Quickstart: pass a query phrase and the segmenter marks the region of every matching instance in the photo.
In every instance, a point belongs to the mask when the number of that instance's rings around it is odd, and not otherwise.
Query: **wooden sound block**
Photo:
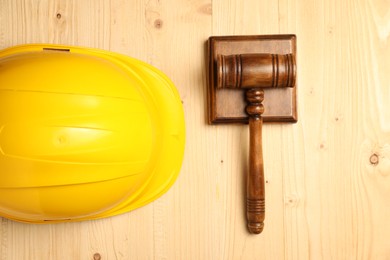
[[[251,54],[271,53],[274,54],[292,54],[296,58],[296,39],[295,35],[262,35],[260,36],[214,36],[209,38],[208,46],[209,48],[209,68],[208,101],[208,119],[210,124],[227,123],[248,123],[248,115],[245,111],[246,104],[245,97],[245,91],[238,91],[234,89],[221,88],[217,88],[217,77],[216,72],[217,56],[222,55]],[[270,88],[264,89],[264,99],[263,103],[264,109],[262,116],[264,122],[297,122],[296,86],[289,88]]]

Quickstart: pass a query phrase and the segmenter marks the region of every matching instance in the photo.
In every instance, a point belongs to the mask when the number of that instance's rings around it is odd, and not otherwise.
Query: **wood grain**
[[[390,122],[390,40],[390,4],[383,0],[281,0],[277,1],[255,0],[164,0],[82,0],[0,0],[0,48],[26,43],[41,42],[80,45],[117,51],[148,62],[164,71],[175,83],[183,100],[187,127],[187,140],[184,164],[179,179],[168,193],[158,200],[138,210],[112,218],[78,223],[39,225],[28,225],[2,219],[0,225],[0,259],[92,259],[97,252],[104,259],[373,259],[390,260]],[[208,126],[206,115],[206,40],[212,35],[278,34],[297,34],[298,107],[299,121],[296,125],[263,125],[263,147],[267,201],[267,216],[263,233],[255,237],[248,234],[245,227],[245,176],[248,154],[248,130],[245,126],[233,125]]]

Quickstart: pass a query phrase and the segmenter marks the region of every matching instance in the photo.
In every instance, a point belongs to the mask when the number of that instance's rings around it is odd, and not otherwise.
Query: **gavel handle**
[[[247,178],[247,216],[248,228],[251,233],[258,234],[262,232],[264,226],[265,212],[265,200],[264,177],[262,142],[262,123],[263,121],[261,115],[264,109],[261,103],[264,97],[264,93],[263,90],[257,89],[251,89],[246,92],[246,97],[248,104],[246,108],[247,112],[249,115],[249,139],[250,143],[249,154],[249,170]]]
[[[249,170],[247,178],[247,214],[248,228],[251,233],[258,234],[262,232],[264,226],[265,212],[265,202],[264,179],[263,157],[262,152],[262,117],[256,118],[250,117],[249,120],[250,142],[249,161]]]

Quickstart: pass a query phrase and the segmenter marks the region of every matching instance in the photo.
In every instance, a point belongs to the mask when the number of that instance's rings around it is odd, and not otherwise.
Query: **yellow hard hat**
[[[17,221],[33,223],[47,223],[96,219],[120,214],[147,204],[166,192],[175,180],[180,170],[184,152],[185,132],[183,108],[177,91],[171,81],[159,70],[136,59],[107,51],[66,46],[37,44],[18,46],[0,51],[0,215]]]

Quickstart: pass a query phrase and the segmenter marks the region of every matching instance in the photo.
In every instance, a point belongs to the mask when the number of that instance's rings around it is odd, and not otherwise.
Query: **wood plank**
[[[387,86],[389,82],[389,74],[384,75],[389,65],[386,53],[390,48],[383,40],[389,31],[382,19],[389,7],[383,2],[375,1],[346,1],[342,3],[335,1],[313,1],[303,3],[296,1],[283,1],[281,31],[296,29],[298,40],[298,56],[299,94],[299,116],[301,120],[298,131],[290,138],[282,136],[286,146],[292,143],[297,146],[291,150],[289,164],[286,168],[293,170],[285,178],[284,189],[287,200],[285,214],[286,226],[286,259],[387,259],[389,255],[389,239],[385,239],[384,232],[388,232],[389,227],[383,217],[388,215],[390,204],[382,199],[389,196],[388,182],[378,171],[389,173],[387,145],[389,139],[385,121],[388,103],[383,100],[387,95]],[[382,164],[370,164],[370,158],[375,154],[381,154],[378,158]],[[379,9],[382,13],[382,18],[376,13]],[[291,14],[291,10],[295,10],[296,14]],[[382,111],[378,106],[384,106]]]
[[[212,168],[215,161],[210,160],[215,152],[211,149],[204,149],[214,143],[215,134],[205,123],[204,113],[206,98],[204,86],[206,81],[206,70],[204,60],[204,42],[211,30],[211,1],[179,1],[171,0],[169,1],[149,1],[147,8],[147,19],[152,26],[148,27],[149,37],[148,42],[150,53],[149,62],[163,71],[168,75],[177,87],[180,93],[185,112],[187,137],[184,163],[179,177],[176,183],[169,192],[153,204],[154,214],[154,257],[158,259],[208,259],[219,258],[219,241],[223,238],[220,232],[221,225],[219,215],[225,213],[213,191],[218,174]],[[213,214],[220,209],[221,214]]]
[[[239,138],[240,142],[237,146],[231,147],[226,144],[219,142],[218,149],[225,150],[233,149],[226,159],[233,162],[235,166],[228,170],[230,175],[225,177],[233,180],[222,180],[233,186],[228,187],[224,192],[233,193],[229,196],[237,197],[236,204],[229,212],[239,217],[226,235],[226,259],[283,259],[284,255],[283,210],[283,170],[281,162],[282,156],[282,143],[280,137],[282,125],[271,125],[263,124],[263,149],[265,180],[266,213],[264,230],[260,236],[249,235],[245,226],[246,221],[243,209],[245,209],[245,177],[248,170],[248,160],[249,138],[247,126],[221,125],[215,126],[228,128],[227,136],[221,138],[230,139]],[[274,1],[233,1],[219,0],[213,2],[213,36],[221,35],[274,34],[279,32],[278,9],[278,3]],[[239,183],[241,185],[236,188],[235,183]]]

